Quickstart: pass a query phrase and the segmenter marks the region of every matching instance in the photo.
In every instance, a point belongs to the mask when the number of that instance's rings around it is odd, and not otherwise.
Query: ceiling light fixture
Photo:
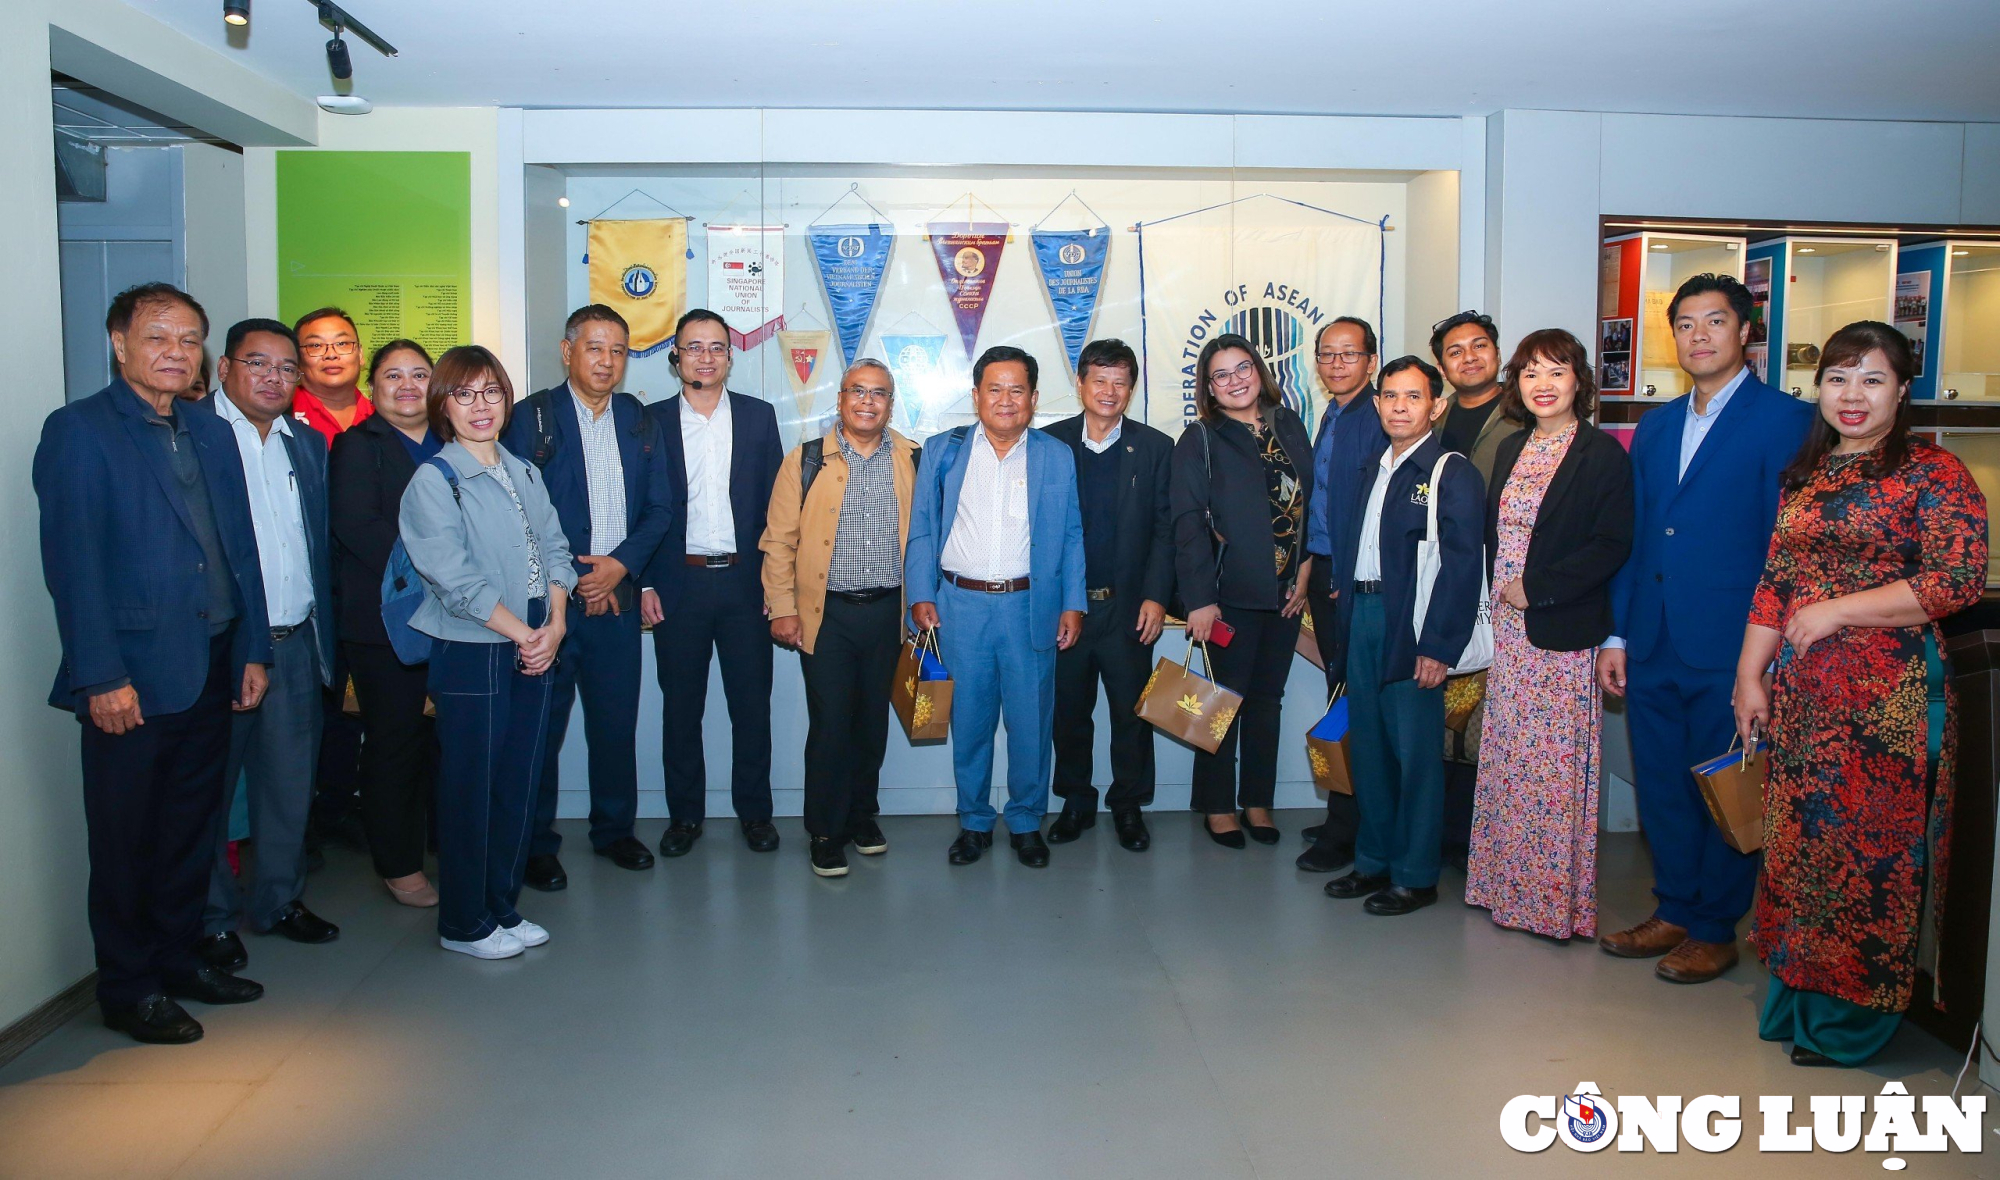
[[[343,32],[350,32],[387,57],[399,57],[398,50],[331,0],[308,0],[316,4],[321,24],[334,31],[336,41]]]
[[[224,0],[223,9],[223,18],[226,23],[235,26],[247,26],[249,22],[249,14],[250,0]]]
[[[560,196],[557,200],[558,207],[568,208],[570,204],[570,199],[566,196]]]
[[[327,42],[325,48],[329,70],[334,80],[345,81],[351,79],[353,73],[351,56],[341,36],[341,29],[336,25],[334,37]]]

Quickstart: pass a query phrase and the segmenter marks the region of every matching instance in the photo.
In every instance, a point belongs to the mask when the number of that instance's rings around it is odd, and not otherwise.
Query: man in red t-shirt
[[[303,375],[293,400],[293,417],[318,431],[330,449],[333,437],[373,414],[373,403],[357,389],[363,361],[357,327],[351,317],[338,307],[324,307],[308,313],[297,321],[295,330],[299,338]]]

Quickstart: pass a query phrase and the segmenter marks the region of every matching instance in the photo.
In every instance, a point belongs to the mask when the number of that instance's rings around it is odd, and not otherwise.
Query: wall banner
[[[1102,286],[1111,235],[1105,226],[1090,229],[1062,231],[1033,230],[1030,235],[1034,254],[1073,373],[1082,349],[1088,340]]]
[[[707,307],[723,316],[731,326],[731,342],[739,351],[754,350],[783,327],[784,226],[713,225],[707,225],[708,265]]]
[[[926,227],[967,359],[974,357],[979,329],[992,293],[992,286],[1009,233],[1008,224],[934,221]]]
[[[851,361],[858,355],[887,269],[895,237],[892,225],[874,223],[868,224],[817,225],[809,227],[806,234],[844,356]]]
[[[631,219],[593,220],[588,223],[589,301],[606,305],[623,315],[630,328],[629,354],[642,358],[671,345],[676,323],[686,307],[687,221],[681,217],[658,219]]]
[[[947,337],[941,334],[899,335],[885,334],[882,338],[888,364],[896,381],[896,418],[909,430],[935,430],[938,413],[951,396],[945,384],[949,379],[943,364],[943,352]]]
[[[793,393],[801,421],[810,418],[813,401],[812,388],[818,366],[830,337],[828,330],[778,330],[776,334],[781,354],[781,364]]]

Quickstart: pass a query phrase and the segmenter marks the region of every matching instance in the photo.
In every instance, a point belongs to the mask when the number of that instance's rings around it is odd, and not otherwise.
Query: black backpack
[[[823,466],[824,460],[824,436],[811,438],[801,444],[800,480],[801,484],[800,503],[803,507],[808,492]],[[911,462],[913,471],[919,467],[922,447],[913,444],[911,452]],[[964,427],[957,429],[962,436]]]

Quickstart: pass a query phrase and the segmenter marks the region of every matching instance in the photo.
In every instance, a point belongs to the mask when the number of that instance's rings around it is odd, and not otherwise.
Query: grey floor
[[[1003,849],[974,867],[948,867],[949,817],[890,818],[891,851],[833,882],[808,874],[797,820],[779,822],[787,845],[776,855],[753,855],[719,822],[688,858],[632,875],[586,855],[569,855],[570,890],[524,898],[523,911],[553,931],[552,944],[509,962],[483,963],[439,951],[429,915],[393,906],[359,854],[336,848],[307,895],[345,934],[324,948],[252,938],[250,975],[270,987],[259,1004],[198,1011],[210,1035],[192,1048],[137,1047],[82,1016],[0,1071],[0,1174],[9,1177],[1054,1177],[1542,1176],[1700,1173],[1705,1176],[1882,1175],[1882,1156],[1758,1155],[1755,1094],[1876,1093],[1891,1079],[1919,1094],[1947,1092],[1959,1063],[1942,1044],[1907,1026],[1872,1068],[1849,1072],[1799,1070],[1753,1034],[1765,976],[1751,957],[1721,981],[1692,989],[1656,982],[1649,966],[1500,930],[1459,900],[1462,880],[1448,870],[1439,906],[1401,919],[1372,918],[1290,867],[1307,813],[1282,813],[1283,844],[1234,852],[1209,844],[1186,813],[1155,815],[1153,851],[1124,853],[1103,823],[1040,872],[1021,868]],[[1514,1094],[1564,1093],[1586,1080],[1616,1094],[1746,1095],[1746,1141],[1721,1155],[1515,1155],[1497,1135],[1499,1109]],[[1646,915],[1646,863],[1636,837],[1608,836],[1601,852],[1607,929]],[[1907,1175],[2000,1176],[2000,1158],[1914,1155]]]

